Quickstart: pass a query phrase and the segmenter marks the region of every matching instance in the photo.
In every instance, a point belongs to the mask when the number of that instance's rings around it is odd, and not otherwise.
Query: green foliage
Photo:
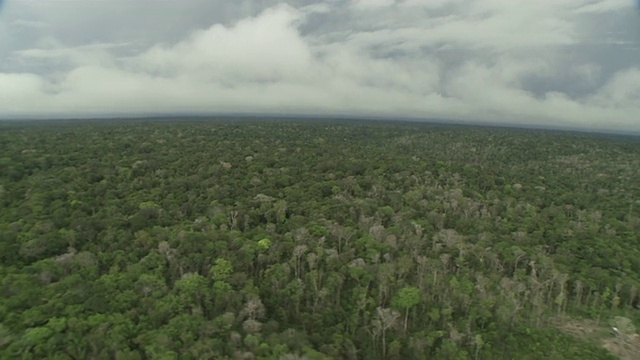
[[[215,265],[212,266],[210,273],[212,278],[216,281],[224,281],[228,279],[233,272],[233,268],[231,262],[223,258],[219,258],[215,260]]]
[[[415,306],[420,302],[421,294],[420,290],[415,287],[406,287],[401,289],[394,298],[393,302],[396,307],[403,309],[409,309]]]
[[[271,240],[268,238],[263,238],[257,242],[258,247],[263,251],[269,250],[272,244]]]
[[[551,132],[401,123],[321,121],[163,121],[0,123],[0,295],[0,359],[221,359],[244,358],[273,359],[613,359],[600,345],[604,341],[625,343],[621,351],[631,351],[640,318],[640,246],[637,235],[640,224],[640,143],[637,138]],[[575,317],[597,324],[591,338],[567,326]],[[609,332],[617,326],[619,339]]]
[[[157,209],[161,207],[157,204],[151,201],[147,201],[139,204],[139,209]]]

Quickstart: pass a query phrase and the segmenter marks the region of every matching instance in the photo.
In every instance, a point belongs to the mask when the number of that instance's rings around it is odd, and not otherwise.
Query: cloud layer
[[[397,118],[430,118],[589,129],[640,132],[640,12],[627,0],[547,0],[529,1],[487,0],[369,0],[281,3],[266,1],[213,2],[196,0],[183,2],[147,1],[38,2],[9,0],[0,15],[0,118],[44,117],[239,113],[371,116]]]

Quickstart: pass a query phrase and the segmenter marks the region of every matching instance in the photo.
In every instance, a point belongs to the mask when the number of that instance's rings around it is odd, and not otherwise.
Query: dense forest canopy
[[[4,122],[0,127],[0,358],[51,359],[592,359],[630,359],[639,344],[634,324],[640,324],[640,139],[576,133],[384,122],[322,121],[145,120],[132,121]]]

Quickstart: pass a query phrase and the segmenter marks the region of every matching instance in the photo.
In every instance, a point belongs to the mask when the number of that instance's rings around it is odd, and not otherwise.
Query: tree
[[[475,351],[474,356],[476,360],[478,359],[480,350],[481,350],[484,345],[484,340],[483,340],[481,335],[479,334],[477,335],[475,335],[474,339]]]
[[[211,266],[210,274],[211,278],[215,281],[227,281],[233,272],[233,267],[230,261],[223,258],[217,258],[215,261],[215,265]]]
[[[400,290],[393,299],[393,305],[398,308],[403,309],[405,313],[404,320],[404,324],[403,328],[406,333],[407,327],[409,310],[414,307],[420,302],[421,298],[421,292],[418,288],[414,287],[405,287]]]
[[[387,308],[378,307],[376,310],[376,317],[373,322],[374,330],[377,332],[381,333],[382,341],[382,358],[386,358],[387,352],[387,330],[391,328],[396,325],[397,320],[400,315],[397,311]]]
[[[640,144],[636,139],[567,133],[389,123],[266,121],[112,121],[104,122],[0,123],[0,359],[26,358],[219,359],[277,359],[286,354],[302,354],[311,360],[331,358],[482,359],[585,358],[612,359],[599,345],[563,334],[549,319],[610,318],[618,331],[617,343],[635,338],[634,313],[640,298],[640,255],[636,241],[640,215]]]

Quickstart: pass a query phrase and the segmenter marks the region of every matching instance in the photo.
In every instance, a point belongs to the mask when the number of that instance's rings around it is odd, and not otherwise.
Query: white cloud
[[[114,58],[110,51],[120,47],[126,47],[131,45],[126,43],[114,44],[98,43],[75,47],[66,47],[55,41],[46,41],[46,47],[42,48],[34,48],[16,51],[14,54],[29,61],[36,60],[47,61],[56,61],[78,66],[85,65],[93,65],[100,64],[107,65],[113,63]]]
[[[562,125],[593,129],[640,130],[640,70],[632,67],[609,68],[571,50],[586,43],[584,37],[595,30],[578,20],[583,12],[616,8],[621,2],[607,1],[598,3],[582,0],[501,1],[497,0],[406,0],[402,1],[355,1],[346,6],[322,4],[309,6],[275,5],[259,13],[225,25],[217,23],[192,32],[176,41],[168,41],[136,49],[140,44],[127,39],[105,37],[102,42],[71,46],[43,35],[38,46],[13,52],[24,62],[54,67],[62,63],[67,67],[37,73],[0,71],[0,116],[83,116],[160,113],[285,113],[436,118],[550,125]],[[301,26],[313,25],[311,15],[330,21],[358,19],[346,27],[336,26],[329,32],[301,32]],[[441,11],[429,18],[425,14]],[[572,87],[584,89],[577,93]]]
[[[371,7],[375,8],[380,7],[384,7],[392,5],[395,3],[395,0],[353,0],[352,4],[356,7],[364,8]]]
[[[29,112],[33,107],[42,97],[45,85],[44,81],[38,76],[30,74],[6,74],[0,73],[0,106],[3,112],[10,114],[18,114],[24,112]]]
[[[632,6],[633,0],[603,0],[589,3],[577,9],[577,13],[601,13],[613,11],[618,11],[628,9]]]
[[[46,22],[40,21],[35,21],[19,19],[20,20],[15,20],[11,22],[10,23],[11,26],[21,27],[32,28],[45,28],[50,26],[50,24]]]
[[[573,74],[580,81],[582,81],[589,85],[593,85],[597,83],[601,76],[602,71],[600,66],[590,63],[584,63],[586,64],[577,65],[570,68],[570,74]]]
[[[611,108],[626,109],[633,108],[640,109],[640,68],[634,68],[616,73],[590,100],[594,103],[606,108]],[[640,115],[640,112],[636,112],[636,117]]]
[[[234,82],[241,81],[258,82],[300,78],[309,73],[311,60],[310,50],[298,33],[294,24],[302,18],[303,14],[288,6],[280,6],[267,10],[258,17],[246,19],[229,28],[219,25],[195,33],[185,40],[172,47],[156,46],[142,54],[132,63],[140,69],[150,69],[161,73],[178,74],[189,73],[198,77],[205,77],[212,81]]]

